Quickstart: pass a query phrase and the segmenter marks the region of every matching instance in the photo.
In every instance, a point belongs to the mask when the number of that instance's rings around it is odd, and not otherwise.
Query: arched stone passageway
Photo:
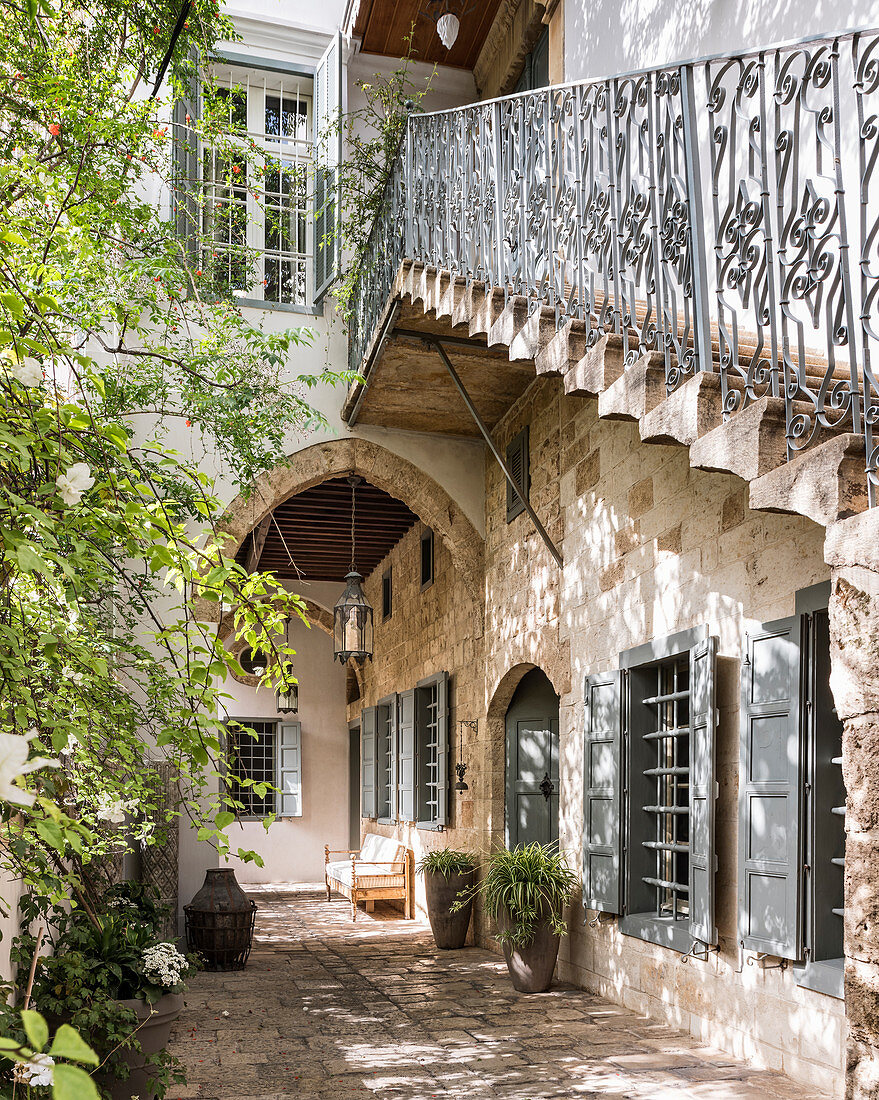
[[[484,541],[474,526],[451,496],[423,470],[391,451],[373,442],[361,439],[344,439],[323,442],[296,452],[259,478],[249,495],[241,494],[231,502],[218,523],[219,529],[230,537],[225,552],[232,557],[247,535],[275,508],[287,499],[329,479],[353,472],[402,501],[441,538],[448,549],[455,569],[478,606],[482,606]]]

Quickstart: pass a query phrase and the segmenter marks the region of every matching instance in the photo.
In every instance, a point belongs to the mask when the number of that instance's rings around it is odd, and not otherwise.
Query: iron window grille
[[[654,783],[654,797],[651,803],[642,807],[644,814],[654,820],[654,837],[640,842],[655,858],[654,874],[641,876],[643,883],[655,892],[655,912],[658,917],[670,917],[675,920],[689,919],[689,834],[690,814],[689,791],[689,655],[658,662],[651,671],[656,677],[656,694],[641,701],[655,716],[655,729],[640,735],[645,743],[648,767],[642,769],[644,777]]]
[[[273,722],[248,721],[246,725],[229,727],[227,731],[227,773],[231,780],[228,784],[231,797],[242,804],[239,812],[242,817],[263,818],[275,812],[275,791],[269,788],[262,796],[254,790],[254,784],[275,785],[275,771],[277,724]]]
[[[309,305],[313,296],[313,148],[311,79],[218,66],[213,74],[221,87],[216,92],[226,109],[228,124],[227,136],[241,148],[241,158],[225,156],[209,145],[202,146],[200,162],[201,224],[204,240],[199,269],[220,289],[244,298],[289,305]]]
[[[392,616],[393,610],[393,578],[392,567],[384,572],[382,579],[382,615],[383,621],[388,619]]]
[[[397,754],[398,750],[396,731],[396,696],[392,696],[387,699],[380,701],[376,708],[376,816],[379,821],[390,822],[396,819]]]
[[[417,728],[419,780],[418,791],[418,823],[429,825],[438,821],[439,801],[439,735],[438,712],[438,684],[418,688]]]

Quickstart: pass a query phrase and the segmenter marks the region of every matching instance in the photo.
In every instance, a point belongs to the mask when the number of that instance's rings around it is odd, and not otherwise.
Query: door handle
[[[555,789],[555,785],[549,777],[547,772],[544,777],[539,786],[540,790],[547,802],[548,802],[551,795]]]

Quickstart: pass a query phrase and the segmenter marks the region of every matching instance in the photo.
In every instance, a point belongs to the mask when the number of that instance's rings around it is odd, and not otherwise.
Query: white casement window
[[[218,59],[211,62],[212,92],[207,92],[203,81],[194,80],[186,95],[175,104],[173,120],[174,148],[173,212],[175,230],[185,246],[204,293],[232,294],[246,303],[309,309],[319,302],[338,274],[338,166],[341,155],[341,134],[338,120],[342,99],[341,39],[336,35],[311,76],[265,62],[267,67],[247,67]],[[223,146],[198,137],[192,121],[205,114],[205,95],[214,95],[224,131]]]
[[[239,812],[241,817],[258,819],[274,814],[278,817],[297,817],[302,815],[301,723],[240,719],[229,724],[226,736],[226,774],[233,780],[227,783],[230,795],[244,806]]]
[[[364,816],[389,824],[399,821],[415,823],[418,828],[435,829],[444,827],[448,822],[449,764],[449,677],[445,671],[418,682],[415,688],[381,699],[375,707],[364,708],[361,715],[361,811]]]
[[[230,66],[215,66],[213,74],[228,123],[228,133],[242,148],[241,160],[222,155],[208,144],[201,147],[202,232],[205,239],[200,266],[221,288],[227,288],[240,297],[270,303],[306,306],[313,300],[314,220],[312,214],[313,182],[312,79]],[[255,275],[248,277],[245,254],[255,257]],[[243,152],[250,150],[249,164]]]
[[[620,931],[685,952],[695,944],[714,945],[717,941],[714,911],[715,844],[714,823],[717,786],[715,775],[715,641],[701,628],[663,638],[620,654],[620,669],[607,674],[587,676],[585,686],[584,830],[583,845],[584,901],[589,908],[621,915]]]
[[[740,765],[739,880],[740,939],[746,949],[791,960],[798,983],[833,996],[843,997],[843,937],[846,792],[842,775],[842,725],[835,710],[829,684],[830,650],[828,611],[829,583],[797,592],[795,616],[769,623],[748,633],[744,658]]]

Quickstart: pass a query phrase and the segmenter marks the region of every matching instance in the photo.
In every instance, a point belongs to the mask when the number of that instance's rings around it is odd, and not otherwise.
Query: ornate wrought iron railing
[[[879,338],[879,31],[864,31],[522,94],[410,119],[406,140],[387,182],[387,206],[371,231],[351,323],[351,366],[359,370],[402,259],[412,259],[527,299],[531,308],[552,307],[559,327],[574,318],[586,324],[590,342],[609,332],[620,336],[628,363],[650,353],[663,359],[669,392],[698,371],[719,371],[727,417],[766,394],[784,398],[789,456],[833,432],[848,431],[864,436],[871,505],[879,482],[876,428],[879,393],[872,368]]]

